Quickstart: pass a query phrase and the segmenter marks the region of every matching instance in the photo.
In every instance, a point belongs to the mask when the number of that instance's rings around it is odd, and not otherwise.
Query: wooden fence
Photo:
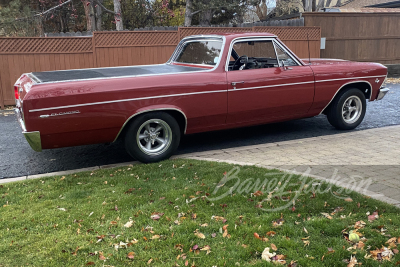
[[[357,61],[370,62],[377,62],[385,64],[393,64],[400,63],[400,34],[399,30],[400,22],[400,13],[353,13],[331,12],[315,12],[311,13],[302,13],[305,20],[305,26],[316,26],[321,27],[321,37],[326,37],[326,45],[325,49],[321,50],[321,57],[326,58],[337,58]]]
[[[92,37],[72,37],[0,38],[0,107],[15,104],[14,98],[13,85],[22,73],[44,71],[71,69],[105,67],[131,65],[156,64],[167,62],[179,41],[184,37],[189,35],[222,32],[269,32],[277,35],[291,49],[300,57],[308,57],[308,38],[310,42],[311,57],[320,57],[320,27],[279,27],[257,26],[251,28],[247,27],[243,28],[230,27],[224,28],[209,27],[205,28],[180,28],[176,31],[134,31],[112,32],[95,32]]]

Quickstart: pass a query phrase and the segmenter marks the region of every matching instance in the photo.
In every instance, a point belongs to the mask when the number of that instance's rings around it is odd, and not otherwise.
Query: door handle
[[[231,84],[233,87],[233,89],[236,89],[236,85],[238,84],[242,84],[246,82],[242,81],[239,81],[241,82],[232,82]]]

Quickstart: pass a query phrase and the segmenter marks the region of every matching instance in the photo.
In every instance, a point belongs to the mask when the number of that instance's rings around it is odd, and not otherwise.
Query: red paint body
[[[113,142],[123,126],[133,115],[147,110],[164,109],[180,110],[187,118],[186,134],[282,121],[315,116],[322,112],[342,86],[359,81],[364,83],[367,90],[368,83],[372,86],[371,101],[376,99],[379,89],[387,74],[387,70],[383,65],[375,63],[362,63],[334,60],[313,59],[312,64],[308,66],[308,59],[303,61],[301,66],[294,67],[290,70],[286,70],[282,67],[274,68],[226,72],[225,67],[230,45],[233,39],[240,37],[274,37],[269,34],[245,33],[241,34],[224,34],[225,45],[219,66],[213,71],[170,74],[151,76],[125,77],[62,82],[58,83],[33,83],[27,75],[19,80],[22,87],[27,89],[20,94],[26,131],[39,131],[43,149],[109,142]],[[77,111],[81,113],[42,118],[39,116],[53,113]],[[244,81],[245,83],[236,85],[236,89],[265,86],[264,88],[248,90],[233,90],[231,82]],[[34,112],[32,110],[67,106],[86,104],[87,105]],[[149,99],[137,99],[152,97],[163,96]],[[115,102],[95,104],[101,102],[119,101]],[[122,100],[135,99],[130,101]]]

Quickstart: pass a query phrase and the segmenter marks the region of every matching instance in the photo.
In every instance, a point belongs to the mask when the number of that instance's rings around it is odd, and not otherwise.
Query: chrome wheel
[[[358,96],[352,95],[345,100],[342,109],[342,117],[345,122],[349,124],[351,124],[357,121],[360,117],[361,116],[363,107],[361,99]]]
[[[167,150],[171,144],[172,140],[172,131],[169,125],[164,121],[160,119],[151,119],[144,122],[138,129],[136,138],[139,149],[145,154],[153,156],[161,154]]]

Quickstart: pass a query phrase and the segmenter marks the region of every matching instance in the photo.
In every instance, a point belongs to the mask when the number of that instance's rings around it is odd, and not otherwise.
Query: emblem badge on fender
[[[74,111],[62,112],[47,114],[43,115],[40,115],[40,118],[45,118],[57,116],[70,115],[74,114],[78,114],[81,112],[78,110]]]

